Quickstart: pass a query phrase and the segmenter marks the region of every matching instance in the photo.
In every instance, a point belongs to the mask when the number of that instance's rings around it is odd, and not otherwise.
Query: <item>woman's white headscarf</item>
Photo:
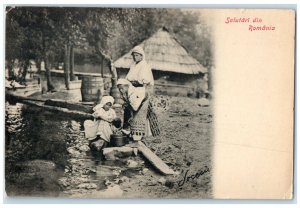
[[[135,46],[132,50],[131,55],[133,53],[137,53],[141,55],[142,55],[143,59],[142,57],[142,60],[145,60],[145,53],[142,47],[140,46]]]
[[[148,84],[148,83],[153,86],[154,85],[154,81],[152,71],[150,66],[146,61],[145,53],[142,47],[140,46],[136,46],[132,49],[131,53],[137,53],[142,55],[142,59],[140,62],[132,64],[128,73],[126,77],[126,79],[130,81],[130,82],[135,81],[136,81],[141,84]]]

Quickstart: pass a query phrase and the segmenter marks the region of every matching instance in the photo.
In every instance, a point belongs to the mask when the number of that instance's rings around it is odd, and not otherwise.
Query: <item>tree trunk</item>
[[[29,65],[29,60],[27,59],[23,60],[22,61],[21,68],[21,72],[20,83],[24,85],[26,84],[26,77]]]
[[[110,69],[112,77],[112,87],[117,87],[117,80],[118,76],[117,78],[117,73],[116,69],[113,64],[111,64]]]
[[[70,67],[70,48],[69,44],[65,44],[65,56],[64,65],[65,81],[65,85],[67,90],[71,89],[70,88],[69,85],[70,77],[69,73],[70,69],[69,71]]]
[[[37,59],[35,60],[37,69],[37,74],[40,74],[41,72],[41,62],[43,62],[39,59]]]
[[[14,80],[14,72],[13,71],[14,61],[12,58],[10,61],[9,59],[7,64],[8,72],[8,80]]]
[[[72,81],[76,80],[76,78],[74,74],[74,48],[72,44],[70,47],[70,80]]]
[[[101,75],[103,79],[104,76],[104,57],[102,57],[101,64]]]
[[[55,89],[55,88],[52,82],[51,75],[51,70],[50,72],[51,64],[49,62],[49,58],[46,54],[45,57],[45,67],[46,73],[45,71],[47,82],[47,89],[48,87],[47,91],[49,92],[50,91],[54,91]]]
[[[50,90],[51,92],[56,90],[55,89],[55,88],[52,82],[51,75],[51,65],[49,63],[49,55],[47,53],[46,46],[46,42],[44,37],[44,33],[42,33],[42,42],[43,52],[43,56],[42,58],[44,59],[45,67],[45,72],[47,83],[47,89],[48,93]]]

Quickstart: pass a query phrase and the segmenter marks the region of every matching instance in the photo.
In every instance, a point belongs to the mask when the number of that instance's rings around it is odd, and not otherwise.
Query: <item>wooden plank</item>
[[[28,100],[35,101],[44,102],[48,99],[41,99],[29,97],[18,95],[15,94],[8,91],[7,91],[5,95],[6,95],[6,99],[11,99],[17,102],[22,102],[24,100]]]
[[[139,151],[143,154],[146,159],[148,159],[151,164],[155,167],[162,173],[166,175],[175,175],[176,173],[167,165],[156,155],[147,147],[140,141],[138,143],[138,147],[137,147]]]
[[[42,108],[49,111],[62,113],[66,115],[78,118],[82,118],[91,119],[93,118],[92,114],[88,113],[86,113],[92,110],[92,106],[80,105],[82,104],[68,102],[63,100],[55,100],[31,98],[29,97],[15,95],[10,93],[6,93],[6,100],[9,100],[14,102],[18,102]],[[45,105],[45,102],[51,103],[51,104],[55,105],[59,105],[61,106],[57,106]],[[70,109],[66,108],[68,107],[72,108]]]
[[[61,114],[58,115],[65,115],[70,116],[75,118],[86,119],[93,119],[93,115],[91,114],[78,111],[74,110],[69,110],[65,108],[50,106],[44,104],[44,103],[27,100],[23,100],[22,103],[42,108],[51,112],[56,112]]]
[[[101,73],[94,73],[82,72],[78,72],[74,71],[74,74],[77,76],[89,76],[98,77],[102,77]],[[63,76],[64,71],[62,70],[51,69],[51,73]],[[110,77],[110,75],[104,74],[104,77]]]
[[[184,85],[170,84],[157,83],[156,82],[154,86],[170,87],[187,88],[194,89],[194,87],[189,85]]]
[[[41,92],[41,87],[38,85],[35,86],[22,88],[13,89],[9,88],[7,88],[5,89],[5,93],[13,94],[14,95],[25,96],[29,96],[35,93],[40,92]]]
[[[70,110],[83,111],[81,112],[90,113],[92,112],[92,106],[89,106],[78,103],[68,101],[59,99],[50,99],[45,101],[45,105],[53,106],[57,107],[66,108]]]

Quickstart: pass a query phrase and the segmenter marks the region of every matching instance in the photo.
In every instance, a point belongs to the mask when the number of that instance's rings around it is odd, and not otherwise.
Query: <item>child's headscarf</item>
[[[103,96],[101,100],[100,104],[96,105],[93,109],[94,111],[98,110],[98,109],[103,107],[105,104],[110,102],[113,106],[114,102],[114,98],[111,96]]]
[[[111,96],[103,96],[101,100],[100,105],[102,107],[106,104],[110,102],[113,106],[114,102],[114,98]]]

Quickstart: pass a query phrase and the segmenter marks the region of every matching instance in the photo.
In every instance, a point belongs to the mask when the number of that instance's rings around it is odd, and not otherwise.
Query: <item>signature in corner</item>
[[[201,169],[194,174],[188,174],[189,170],[189,169],[185,171],[185,172],[184,176],[182,180],[178,181],[178,185],[179,187],[183,186],[186,182],[194,181],[194,180],[199,178],[201,176],[210,171],[210,169],[206,166],[202,169]]]

